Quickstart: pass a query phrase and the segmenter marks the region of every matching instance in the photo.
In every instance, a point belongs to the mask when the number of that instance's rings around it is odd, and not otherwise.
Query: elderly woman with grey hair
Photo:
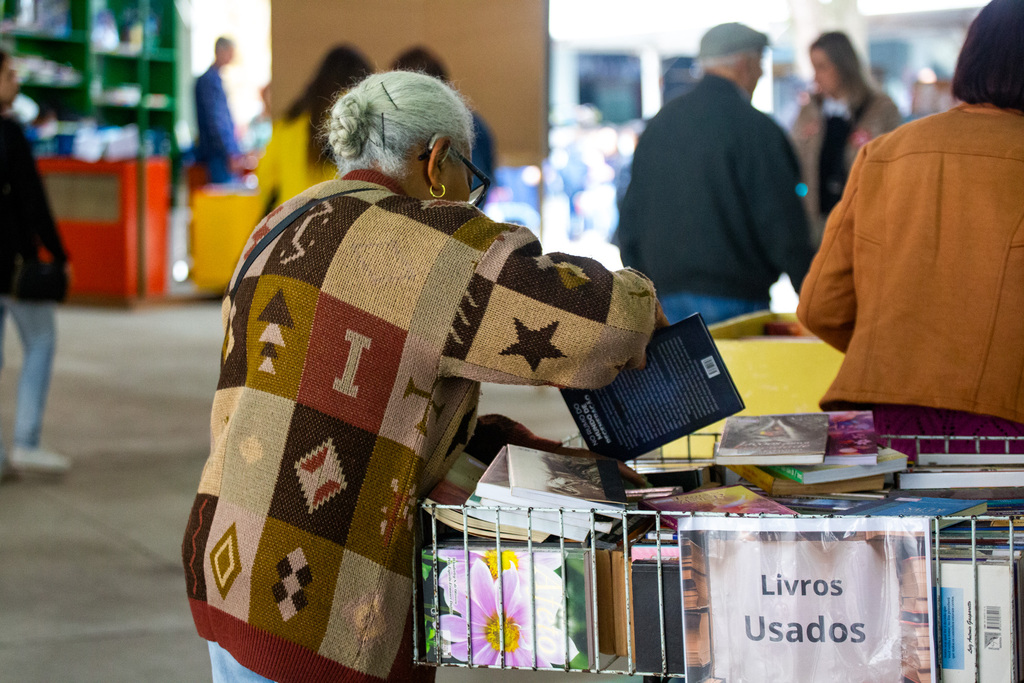
[[[492,222],[475,207],[488,183],[470,163],[471,115],[462,97],[446,83],[419,73],[389,72],[368,77],[336,100],[327,132],[340,175],[286,202],[261,222],[251,236],[222,305],[225,335],[211,421],[211,451],[203,472],[182,547],[187,589],[197,630],[209,643],[215,680],[336,681],[431,680],[432,670],[414,666],[411,653],[413,558],[417,501],[434,487],[463,450],[485,458],[506,442],[559,449],[508,419],[476,414],[481,382],[587,387],[605,386],[624,368],[641,366],[652,330],[665,322],[649,280],[632,270],[610,272],[592,259],[545,253],[527,228]],[[532,647],[530,629],[506,622],[505,652],[511,662]],[[500,640],[483,638],[473,646],[474,662],[495,661]]]

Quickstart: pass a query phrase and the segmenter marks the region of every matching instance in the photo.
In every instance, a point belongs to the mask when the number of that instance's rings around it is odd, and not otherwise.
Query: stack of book
[[[606,533],[612,530],[614,523],[613,515],[629,507],[616,461],[556,454],[510,444],[502,449],[481,477],[468,501],[467,515],[491,523],[498,521],[499,511],[487,508],[500,508],[500,522],[514,527],[545,532],[578,541],[585,540],[591,531]]]
[[[907,456],[890,448],[879,447],[871,411],[847,411],[843,412],[788,414],[749,416],[734,416],[727,419],[716,458],[716,464],[724,465],[744,479],[773,496],[815,495],[879,490],[885,487],[886,475],[907,469]]]

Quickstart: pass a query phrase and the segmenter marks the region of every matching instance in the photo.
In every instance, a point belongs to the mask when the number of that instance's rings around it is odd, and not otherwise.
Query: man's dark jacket
[[[618,233],[623,263],[650,276],[661,294],[684,292],[766,302],[769,288],[785,271],[798,291],[814,255],[805,214],[798,194],[799,166],[785,133],[771,118],[754,108],[731,81],[707,74],[690,94],[671,101],[650,121],[639,142],[633,161],[631,181],[623,203]]]

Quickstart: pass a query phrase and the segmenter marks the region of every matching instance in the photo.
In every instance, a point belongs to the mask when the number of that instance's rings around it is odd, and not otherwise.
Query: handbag
[[[63,301],[66,297],[68,286],[68,281],[63,263],[55,263],[36,260],[26,260],[20,256],[16,257],[11,293],[15,299],[27,301]]]

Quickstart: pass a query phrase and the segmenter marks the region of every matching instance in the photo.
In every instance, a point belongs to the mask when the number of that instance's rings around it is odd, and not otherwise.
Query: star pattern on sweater
[[[518,339],[516,343],[501,351],[499,355],[521,355],[535,373],[542,359],[566,358],[565,354],[550,342],[557,329],[559,321],[555,321],[537,330],[533,330],[528,327],[517,318],[513,318]]]

